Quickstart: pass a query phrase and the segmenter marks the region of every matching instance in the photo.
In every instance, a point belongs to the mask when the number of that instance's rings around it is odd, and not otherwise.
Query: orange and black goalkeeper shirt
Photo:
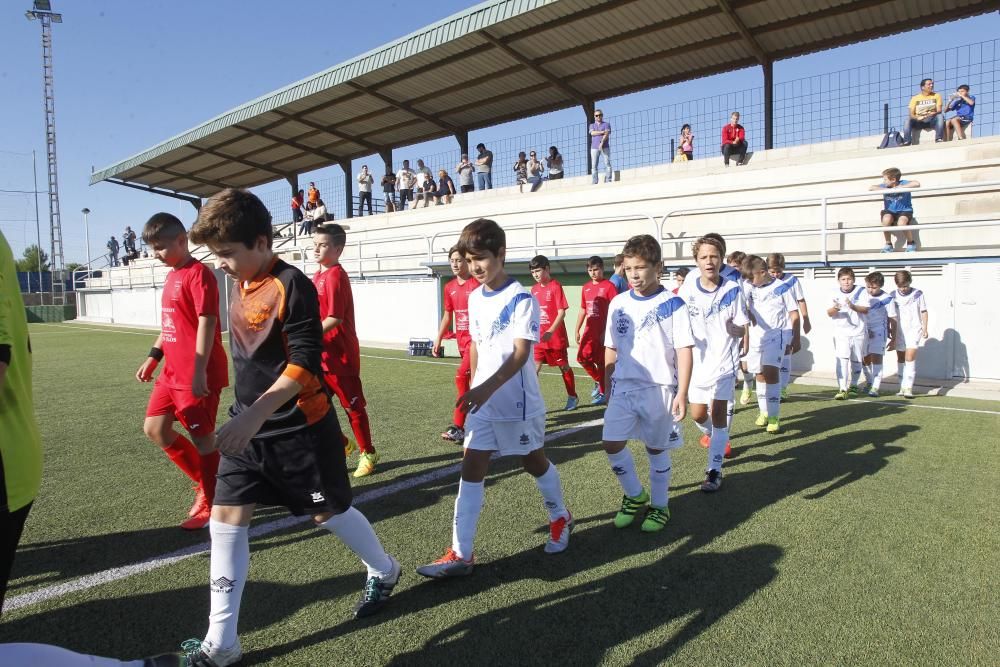
[[[320,321],[317,293],[311,280],[297,269],[282,261],[275,259],[267,273],[251,282],[233,285],[230,309],[230,344],[235,374],[235,401],[229,412],[231,418],[251,405],[284,374],[302,385],[300,393],[270,416],[256,437],[263,438],[285,435],[318,422],[330,410],[330,401],[321,379],[322,330]]]

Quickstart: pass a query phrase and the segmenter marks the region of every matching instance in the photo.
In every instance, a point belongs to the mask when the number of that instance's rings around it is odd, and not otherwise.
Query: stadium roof
[[[240,106],[127,159],[92,174],[91,185],[104,180],[171,195],[206,197],[225,187],[250,187],[402,146],[451,135],[466,137],[470,130],[676,82],[765,63],[999,9],[1000,0],[548,0],[489,0],[395,41]]]

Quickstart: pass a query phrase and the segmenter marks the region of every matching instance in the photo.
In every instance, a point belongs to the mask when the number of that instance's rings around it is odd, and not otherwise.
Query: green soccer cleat
[[[749,387],[744,384],[739,400],[739,404],[744,406],[749,404],[752,396],[752,393]]]
[[[766,432],[770,434],[775,434],[780,432],[780,425],[779,418],[773,417],[774,418],[769,418],[767,423]]]
[[[848,388],[847,396],[852,399],[857,397],[859,392],[857,385],[853,385]]]
[[[788,400],[789,396],[788,392],[787,387],[781,389],[780,396],[780,400],[784,401]]]
[[[358,465],[352,477],[359,478],[370,475],[375,471],[375,467],[379,459],[377,452],[373,451],[360,454]]]
[[[767,426],[768,422],[768,416],[764,413],[760,413],[755,421],[755,425],[759,427],[763,427]]]
[[[834,399],[837,400],[846,400],[848,397],[848,392],[844,390],[840,390],[834,395]]]
[[[670,513],[669,508],[665,506],[661,508],[653,506],[649,506],[645,517],[641,527],[641,532],[657,532],[663,529],[670,518]]]
[[[614,524],[616,528],[624,528],[632,524],[638,511],[649,503],[649,496],[644,488],[639,495],[634,497],[623,495],[620,511],[616,515],[614,519]]]

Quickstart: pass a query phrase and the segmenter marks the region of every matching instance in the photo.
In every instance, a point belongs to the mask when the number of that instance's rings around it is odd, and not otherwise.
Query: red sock
[[[605,394],[605,389],[606,368],[605,363],[602,361],[597,364],[597,370],[598,378],[595,378],[599,386],[599,390],[601,394]]]
[[[468,373],[462,372],[455,375],[455,384],[457,391],[457,396],[460,397],[470,390],[470,378]],[[460,428],[464,428],[466,417],[466,413],[456,407],[453,414],[453,421],[454,425]]]
[[[195,446],[184,435],[178,434],[173,442],[163,450],[175,465],[197,484],[201,482],[201,458]]]
[[[602,374],[597,364],[589,360],[579,360],[582,367],[588,375],[596,382],[601,383],[603,379]]]
[[[216,485],[216,477],[219,465],[220,455],[218,450],[206,455],[199,455],[200,469],[202,488],[206,496],[209,505],[213,504]]]
[[[366,410],[363,409],[359,410],[353,409],[348,411],[348,415],[360,453],[374,453],[371,437],[369,419]]]
[[[575,382],[575,378],[573,372],[570,368],[568,368],[562,371],[562,377],[568,396],[572,397],[576,397]]]

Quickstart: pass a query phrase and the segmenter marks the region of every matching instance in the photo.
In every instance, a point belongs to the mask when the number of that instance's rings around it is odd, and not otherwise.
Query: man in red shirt
[[[604,334],[610,302],[618,294],[617,289],[612,283],[604,278],[604,262],[600,256],[593,256],[588,260],[587,271],[591,280],[583,286],[581,293],[581,308],[576,326],[576,341],[578,345],[578,361],[586,372],[596,382],[592,394],[594,405],[606,405]]]
[[[146,436],[162,448],[167,455],[196,485],[196,497],[182,528],[195,531],[208,525],[215,492],[219,455],[215,446],[216,417],[221,390],[228,385],[228,366],[221,340],[218,285],[213,272],[190,255],[186,230],[178,218],[168,213],[157,213],[148,220],[143,230],[143,240],[153,251],[155,257],[172,268],[164,283],[161,304],[161,331],[147,358],[135,373],[140,382],[151,382],[157,364],[165,358],[164,367],[156,381],[148,404],[144,426]],[[189,432],[191,440],[173,430],[175,418]]]
[[[725,166],[729,166],[730,156],[735,154],[737,157],[737,166],[741,166],[745,163],[747,148],[747,144],[745,138],[745,130],[743,126],[739,124],[740,115],[739,112],[733,112],[730,118],[730,122],[722,128],[721,137],[721,145]]]
[[[318,294],[323,335],[323,347],[321,363],[327,388],[336,395],[349,418],[360,453],[359,464],[353,476],[357,478],[371,475],[379,458],[372,444],[369,420],[366,410],[366,403],[360,378],[360,349],[355,327],[353,296],[348,276],[339,261],[346,243],[346,231],[337,223],[319,224],[313,233],[314,255],[321,267],[312,278]]]
[[[568,338],[564,321],[568,305],[567,299],[560,283],[550,276],[550,261],[543,255],[537,255],[529,263],[531,274],[536,283],[530,291],[540,305],[540,342],[534,346],[534,356],[536,372],[540,372],[543,363],[560,369],[568,397],[564,410],[574,410],[578,404],[574,375],[568,363]]]
[[[432,352],[435,357],[440,356],[442,340],[451,337],[455,337],[462,360],[455,375],[455,383],[459,397],[467,393],[470,387],[471,374],[470,357],[468,350],[471,340],[469,329],[468,298],[471,293],[480,286],[479,282],[472,279],[465,257],[458,250],[456,246],[449,250],[449,260],[454,278],[444,286],[444,311]],[[453,423],[441,435],[444,440],[462,444],[465,436],[464,426],[467,414],[456,406],[453,415]],[[454,318],[454,333],[450,332]]]

